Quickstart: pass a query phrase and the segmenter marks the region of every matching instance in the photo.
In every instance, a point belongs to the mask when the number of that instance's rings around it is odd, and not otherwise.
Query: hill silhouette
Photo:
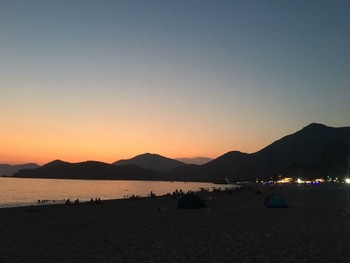
[[[189,180],[211,181],[218,177],[224,177],[233,181],[244,180],[252,180],[261,179],[266,180],[270,178],[276,179],[278,175],[297,177],[309,178],[330,176],[335,177],[341,177],[345,175],[347,168],[347,163],[350,145],[350,127],[335,128],[326,126],[322,124],[312,123],[301,130],[293,134],[285,136],[259,151],[251,154],[243,153],[237,151],[229,152],[206,164],[196,167],[184,167],[172,170],[168,175],[168,179]]]
[[[18,171],[24,169],[31,169],[39,167],[40,166],[35,163],[30,163],[26,164],[14,165],[4,164],[0,164],[0,176],[10,176],[17,172]]]
[[[176,158],[176,160],[180,161],[186,164],[192,164],[201,165],[209,162],[213,160],[212,158],[204,157],[194,157],[192,158]]]
[[[285,173],[295,177],[296,176],[313,177],[318,175],[321,176],[342,176],[346,173],[347,167],[347,160],[350,143],[350,127],[334,128],[322,124],[312,123],[301,130],[291,135],[285,137],[275,142],[263,149],[253,155],[254,163],[256,167],[265,178],[269,174]],[[336,166],[341,169],[337,172]],[[332,159],[337,156],[337,161]]]
[[[156,173],[142,168],[135,165],[130,165],[116,166],[101,162],[93,161],[89,161],[78,163],[70,163],[59,160],[55,160],[38,168],[32,169],[21,170],[14,174],[13,177],[30,178],[46,178],[69,179],[82,179],[115,180],[161,180],[160,176]]]
[[[350,127],[333,128],[321,124],[313,123],[293,134],[288,135],[276,141],[257,152],[249,154],[236,151],[229,152],[203,165],[190,165],[155,154],[143,154],[127,160],[121,160],[112,164],[93,161],[78,163],[69,163],[58,160],[49,163],[39,168],[22,170],[14,174],[15,177],[58,178],[83,179],[105,179],[128,180],[166,180],[199,181],[212,181],[216,178],[227,178],[232,181],[249,180],[266,180],[271,178],[275,179],[280,175],[291,177],[312,178],[329,176],[334,177],[342,177],[346,174],[350,149]]]
[[[168,170],[181,166],[186,165],[183,162],[165,157],[157,154],[146,153],[144,154],[138,155],[130,159],[126,159],[117,161],[112,164],[116,166],[130,164],[136,165],[145,169],[160,171]]]

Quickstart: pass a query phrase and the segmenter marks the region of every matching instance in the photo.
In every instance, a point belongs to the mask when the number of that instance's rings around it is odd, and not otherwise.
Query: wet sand
[[[233,193],[204,193],[202,197],[211,198],[207,209],[189,210],[179,210],[175,208],[180,197],[162,197],[107,201],[97,204],[64,205],[0,209],[0,262],[151,262],[300,262],[349,262],[350,254],[350,217],[344,216],[346,208],[346,190],[339,190],[337,185],[305,190],[290,188],[265,190],[263,194],[256,194],[252,191],[237,191]],[[289,204],[291,208],[265,208],[264,201],[270,193],[278,193]]]

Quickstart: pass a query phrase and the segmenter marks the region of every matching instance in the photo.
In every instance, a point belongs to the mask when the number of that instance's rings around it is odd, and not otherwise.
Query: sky
[[[176,0],[68,0],[53,1],[35,0],[0,0],[0,163],[14,164],[32,162],[43,164],[56,159],[72,162],[95,160],[109,163],[147,152],[157,153],[170,158],[203,156],[215,158],[229,151],[236,150],[249,153],[255,152],[286,135],[293,133],[313,122],[322,123],[332,127],[350,126],[350,0],[316,1],[292,0],[288,1],[232,0]]]

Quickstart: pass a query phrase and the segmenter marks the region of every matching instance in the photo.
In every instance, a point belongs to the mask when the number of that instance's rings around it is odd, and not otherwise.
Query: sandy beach
[[[299,189],[294,187],[270,190],[264,190],[263,194],[256,194],[253,190],[239,191],[232,193],[203,193],[202,197],[211,199],[208,203],[209,208],[193,210],[175,209],[180,196],[104,201],[100,204],[92,204],[64,205],[0,209],[0,263],[13,262],[349,262],[350,254],[350,217],[343,216],[346,210],[346,190],[339,190],[337,185],[313,188]],[[272,193],[278,193],[289,204],[290,208],[265,208],[264,199]]]

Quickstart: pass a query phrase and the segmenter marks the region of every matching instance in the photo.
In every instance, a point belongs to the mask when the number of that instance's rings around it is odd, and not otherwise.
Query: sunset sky
[[[257,151],[274,141],[313,122],[323,123],[329,126],[350,126],[350,1],[342,0],[327,1],[295,0],[288,1],[152,0],[38,1],[0,0],[0,162],[13,164],[31,162],[42,164],[57,159],[73,162],[92,160],[110,162],[148,152],[157,153],[171,158],[205,156],[215,158],[233,149],[249,153]]]

